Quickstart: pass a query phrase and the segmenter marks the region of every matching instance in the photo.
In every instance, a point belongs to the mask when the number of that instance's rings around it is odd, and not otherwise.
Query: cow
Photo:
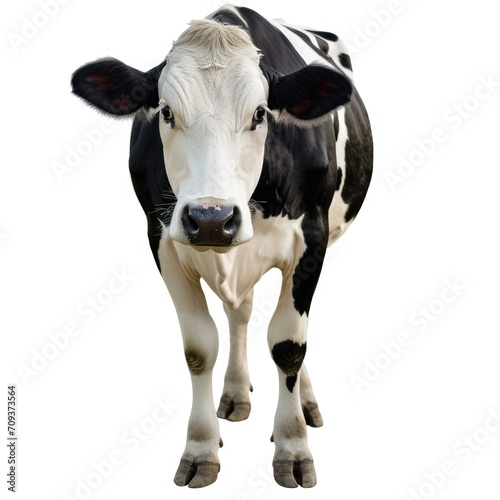
[[[351,63],[344,44],[332,33],[289,25],[282,21],[269,21],[249,8],[225,5],[203,19],[191,22],[159,65],[144,73],[113,58],[98,59],[77,69],[72,77],[73,93],[103,112],[114,116],[133,117],[129,165],[134,190],[146,215],[150,248],[175,306],[183,339],[184,354],[192,381],[192,407],[188,423],[186,445],[173,481],[179,486],[204,487],[216,481],[220,468],[218,449],[222,444],[217,417],[237,422],[249,417],[251,386],[246,354],[246,338],[254,286],[266,272],[277,267],[282,273],[281,293],[268,329],[268,346],[278,371],[279,395],[272,436],[275,448],[273,464],[275,482],[284,487],[313,487],[317,482],[313,459],[308,447],[306,426],[319,427],[323,422],[304,362],[309,311],[328,247],[342,235],[360,210],[369,186],[373,160],[372,136],[367,112],[353,83]],[[230,354],[219,406],[215,411],[212,389],[212,373],[218,350],[218,334],[201,285],[203,279],[222,302],[230,327]]]

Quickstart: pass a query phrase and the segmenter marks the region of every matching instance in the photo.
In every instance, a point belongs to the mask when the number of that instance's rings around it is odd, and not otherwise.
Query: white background
[[[85,150],[86,136],[100,127],[104,119],[70,94],[70,74],[83,63],[110,54],[144,71],[159,63],[189,20],[204,17],[220,5],[215,1],[170,2],[155,0],[128,2],[93,0],[67,2],[21,44],[19,38],[27,21],[45,22],[37,0],[6,3],[1,23],[2,164],[0,168],[0,290],[2,346],[2,437],[6,434],[7,383],[18,384],[18,499],[107,498],[206,498],[224,500],[311,498],[393,500],[428,498],[459,500],[500,498],[500,426],[490,415],[500,413],[498,217],[500,83],[498,17],[487,0],[466,3],[396,0],[286,2],[249,1],[244,4],[267,16],[336,33],[350,46],[356,82],[371,116],[376,148],[375,172],[369,193],[358,219],[328,256],[311,313],[307,363],[326,425],[308,432],[319,481],[313,490],[286,490],[276,485],[269,471],[274,447],[269,441],[277,397],[276,371],[267,350],[266,328],[278,286],[275,273],[259,287],[249,334],[249,361],[253,386],[251,418],[241,423],[220,422],[224,446],[219,453],[222,465],[217,483],[199,492],[177,487],[172,481],[184,444],[191,390],[175,313],[148,247],[145,218],[133,192],[127,168],[130,121],[106,122],[98,143]],[[213,390],[218,404],[228,351],[227,330],[220,303],[210,302],[220,328],[221,342]],[[54,165],[66,163],[69,151],[78,147],[87,154],[71,171],[57,177]],[[52,338],[70,323],[81,332],[55,352]],[[105,291],[114,272],[125,273],[129,280],[121,292],[111,295]],[[89,296],[111,300],[94,318],[84,314]],[[403,158],[414,163],[392,190],[386,174],[397,174]],[[157,424],[160,414],[156,398],[171,402],[170,415]],[[0,455],[3,495],[6,491],[7,447]],[[110,455],[121,460],[98,475],[93,464],[109,461]],[[142,425],[144,441],[133,447],[130,433]],[[393,346],[399,336],[410,340],[403,348]],[[385,355],[382,344],[392,346],[394,360]],[[357,392],[352,376],[366,381]],[[450,475],[435,474],[444,464]],[[418,153],[418,143],[426,145],[427,153]],[[89,480],[92,489],[76,488]],[[23,367],[35,370],[22,377]],[[430,311],[424,320],[421,307]]]

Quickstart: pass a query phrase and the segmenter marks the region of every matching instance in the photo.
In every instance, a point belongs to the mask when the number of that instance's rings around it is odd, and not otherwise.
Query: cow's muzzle
[[[190,244],[200,246],[208,246],[212,247],[223,246],[229,246],[233,244],[241,224],[241,213],[238,207],[230,205],[224,205],[221,203],[207,203],[203,203],[186,205],[181,216],[182,224]]]

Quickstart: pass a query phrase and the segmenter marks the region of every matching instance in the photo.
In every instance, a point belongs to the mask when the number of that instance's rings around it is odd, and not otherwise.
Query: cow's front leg
[[[272,357],[278,367],[279,387],[279,399],[274,423],[273,438],[275,445],[275,452],[273,460],[274,476],[278,484],[285,487],[313,487],[316,483],[316,475],[312,457],[307,442],[307,436],[306,423],[302,407],[300,391],[301,369],[306,350],[307,314],[301,314],[295,309],[292,293],[291,279],[283,282],[283,287],[278,305],[269,327],[268,342]]]
[[[189,313],[191,318],[181,318],[180,322],[183,336],[185,358],[190,372],[192,385],[192,407],[188,425],[186,446],[174,479],[175,483],[180,486],[188,486],[194,488],[206,486],[214,482],[220,469],[220,465],[217,453],[221,443],[219,427],[215,412],[212,388],[212,373],[218,350],[218,339],[216,327],[205,306],[204,300],[202,305],[200,304]]]
[[[188,425],[186,446],[174,479],[175,484],[195,488],[207,486],[216,480],[220,467],[218,456],[218,450],[222,443],[213,400],[212,383],[212,373],[218,350],[218,333],[214,322],[209,313],[205,298],[199,280],[187,278],[183,272],[175,252],[169,252],[168,259],[162,262],[162,272],[177,311],[184,343],[184,353],[191,377],[192,387],[192,407]]]
[[[226,304],[224,307],[229,322],[230,332],[230,346],[229,359],[224,381],[224,385],[223,392],[217,414],[219,418],[223,418],[232,421],[239,421],[247,419],[249,415],[251,407],[249,396],[249,391],[253,390],[250,382],[248,369],[247,356],[247,327],[250,317],[252,308],[253,290],[251,290],[237,309],[232,310]]]

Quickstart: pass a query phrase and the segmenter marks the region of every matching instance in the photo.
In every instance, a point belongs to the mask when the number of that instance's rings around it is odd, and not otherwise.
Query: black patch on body
[[[352,71],[352,68],[351,59],[349,55],[345,53],[343,53],[338,56],[339,60],[343,67],[344,67]]]
[[[311,302],[321,270],[328,239],[328,208],[332,200],[337,182],[337,174],[333,123],[330,121],[321,126],[308,129],[270,123],[266,145],[263,169],[258,185],[252,197],[262,205],[264,217],[277,216],[286,216],[290,219],[297,219],[304,215],[302,227],[307,248],[299,261],[293,276],[293,294],[295,307],[301,314],[309,312]]]
[[[290,340],[286,340],[275,344],[272,350],[272,357],[276,364],[286,376],[286,384],[289,391],[292,392],[297,380],[298,373],[302,365],[306,353],[307,343],[300,344]]]
[[[158,113],[150,123],[140,118],[135,119],[132,127],[130,149],[129,167],[135,192],[143,209],[146,214],[148,223],[148,236],[151,249],[157,265],[160,270],[158,250],[161,234],[161,227],[159,219],[167,223],[166,215],[173,206],[169,203],[175,203],[175,199],[170,198],[172,191],[167,177],[164,163],[163,148],[159,131],[159,118]]]
[[[365,198],[368,187],[371,179],[373,160],[373,146],[371,130],[368,116],[365,109],[362,105],[350,106],[346,108],[345,118],[348,134],[348,139],[346,142],[345,160],[346,174],[345,182],[342,191],[342,198],[349,206],[345,216],[346,223],[354,218],[358,213]],[[353,97],[355,97],[354,102],[361,103],[358,92],[354,90]]]
[[[315,35],[316,42],[323,53],[328,55],[329,51],[329,46],[325,39],[319,36]]]
[[[286,385],[289,391],[292,393],[297,380],[297,374],[289,376],[287,376],[286,381]]]
[[[336,189],[334,190],[338,191],[340,188],[342,181],[342,171],[340,167],[338,167],[337,174],[337,182]]]

